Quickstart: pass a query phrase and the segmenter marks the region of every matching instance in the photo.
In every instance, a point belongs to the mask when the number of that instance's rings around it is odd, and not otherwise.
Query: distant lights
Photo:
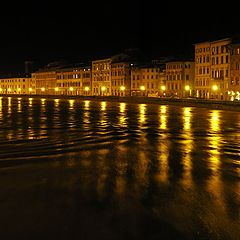
[[[188,85],[186,85],[185,88],[186,91],[189,91],[190,90],[190,86]]]
[[[89,87],[87,85],[84,89],[85,91],[89,91]]]
[[[32,92],[32,88],[30,86],[29,91],[30,92]]]
[[[101,89],[103,92],[106,91],[106,87],[104,86],[102,86]]]
[[[143,86],[140,86],[140,90],[144,91],[145,90],[145,86],[141,85]]]
[[[218,86],[217,85],[213,85],[212,88],[214,91],[218,90]]]
[[[43,93],[45,91],[45,87],[42,87],[41,90]]]
[[[75,89],[72,87],[70,87],[69,90],[72,91]]]
[[[125,86],[121,86],[120,89],[122,91],[126,90],[125,89]]]
[[[56,92],[60,90],[59,89],[58,87],[55,87],[55,90]]]
[[[161,88],[162,91],[165,91],[166,90],[166,86],[162,85]]]

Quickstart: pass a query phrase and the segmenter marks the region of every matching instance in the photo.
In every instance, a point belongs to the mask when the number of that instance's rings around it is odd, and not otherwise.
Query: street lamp
[[[190,86],[188,85],[185,86],[185,91],[187,91],[188,92],[189,90],[189,95],[191,95],[191,93]],[[188,94],[187,95],[188,97]]]
[[[213,85],[212,88],[215,93],[218,89],[218,86],[217,85]]]
[[[45,91],[45,87],[42,87],[41,90],[43,93]]]
[[[104,95],[105,90],[106,92],[106,87],[104,86],[101,87],[101,91]]]
[[[90,89],[88,86],[85,86],[84,91],[87,92],[86,96],[87,94],[88,96],[88,92]]]
[[[121,86],[120,89],[122,91],[126,90],[125,89],[125,86]]]

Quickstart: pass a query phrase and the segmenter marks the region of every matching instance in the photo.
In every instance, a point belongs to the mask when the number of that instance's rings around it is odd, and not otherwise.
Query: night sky
[[[162,56],[182,54],[191,55],[193,50],[193,44],[197,42],[223,38],[240,33],[240,29],[237,8],[230,4],[224,5],[218,2],[215,4],[202,1],[198,3],[186,3],[182,1],[165,3],[150,0],[145,2],[134,0],[85,2],[75,1],[56,2],[43,0],[30,3],[7,3],[1,8],[0,23],[1,32],[0,49],[0,73],[24,71],[24,60],[30,60],[40,66],[61,59],[77,62],[87,61],[103,57],[108,57],[112,54],[118,53],[128,48],[139,48],[144,55],[154,58]]]

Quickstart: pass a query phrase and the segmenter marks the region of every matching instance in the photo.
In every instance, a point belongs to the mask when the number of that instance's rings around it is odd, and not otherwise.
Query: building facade
[[[36,86],[35,79],[34,79],[30,77],[6,77],[0,79],[0,94],[25,94],[27,95],[36,94]]]
[[[187,97],[191,97],[194,95],[194,91],[195,67],[194,61],[175,61],[171,62],[167,62],[166,65],[166,96],[169,97],[183,98]]]
[[[234,43],[229,45],[230,53],[230,80],[228,90],[228,100],[236,100],[234,99],[240,100],[240,43]]]
[[[231,42],[231,38],[221,39],[221,40],[199,43],[195,44],[195,83],[196,97],[200,98],[225,100],[228,99],[228,91],[230,79],[230,52],[228,46]]]
[[[111,87],[111,58],[106,58],[108,59],[104,59],[92,61],[92,95],[97,96],[109,96],[112,94]]]
[[[56,83],[55,94],[66,95],[83,95],[87,96],[91,95],[91,72],[90,67],[83,67],[79,68],[72,67],[74,68],[67,68],[59,70],[56,73],[57,81]]]

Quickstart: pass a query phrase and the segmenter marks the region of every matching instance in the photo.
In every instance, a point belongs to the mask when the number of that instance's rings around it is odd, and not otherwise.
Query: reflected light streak
[[[101,111],[105,111],[106,109],[107,103],[104,101],[102,101],[101,104]]]
[[[74,105],[74,100],[72,99],[70,99],[69,102],[70,109],[72,109]]]
[[[55,107],[59,107],[59,99],[54,99]]]
[[[140,104],[139,107],[139,120],[140,124],[144,124],[146,120],[146,104]]]
[[[192,158],[191,154],[193,149],[194,140],[193,142],[193,135],[191,129],[191,124],[192,118],[191,109],[190,107],[186,107],[184,108],[183,109],[183,116],[182,114],[183,120],[183,130],[182,135],[184,140],[183,141],[182,150],[184,153],[182,159],[184,172],[183,173],[183,177],[182,181],[184,186],[187,187],[187,188],[192,186]]]
[[[161,108],[159,110],[160,114],[160,118],[159,120],[160,124],[159,128],[163,130],[166,130],[167,128],[167,114],[166,116],[167,110],[167,106],[163,105],[159,107]]]
[[[45,106],[45,103],[46,99],[45,98],[41,98],[41,105],[44,106]]]
[[[84,102],[84,106],[86,110],[89,110],[90,105],[90,101],[89,100],[85,100]]]
[[[2,109],[2,97],[0,97],[0,119],[2,119],[2,114],[3,116]]]
[[[220,113],[218,110],[214,110],[210,113],[209,126],[211,134],[208,137],[209,145],[209,149],[208,151],[209,155],[208,164],[209,162],[209,167],[212,171],[212,175],[209,180],[208,183],[208,188],[209,192],[215,196],[216,203],[222,208],[225,208],[225,205],[224,200],[222,194],[222,183],[220,177],[219,168],[220,170],[220,164],[221,142],[221,138],[222,138],[219,132],[220,128]]]
[[[11,102],[12,98],[10,97],[8,97],[8,113],[11,113]]]
[[[126,103],[120,103],[120,113],[124,113],[126,108]]]
[[[33,98],[29,98],[29,107],[32,107]]]

